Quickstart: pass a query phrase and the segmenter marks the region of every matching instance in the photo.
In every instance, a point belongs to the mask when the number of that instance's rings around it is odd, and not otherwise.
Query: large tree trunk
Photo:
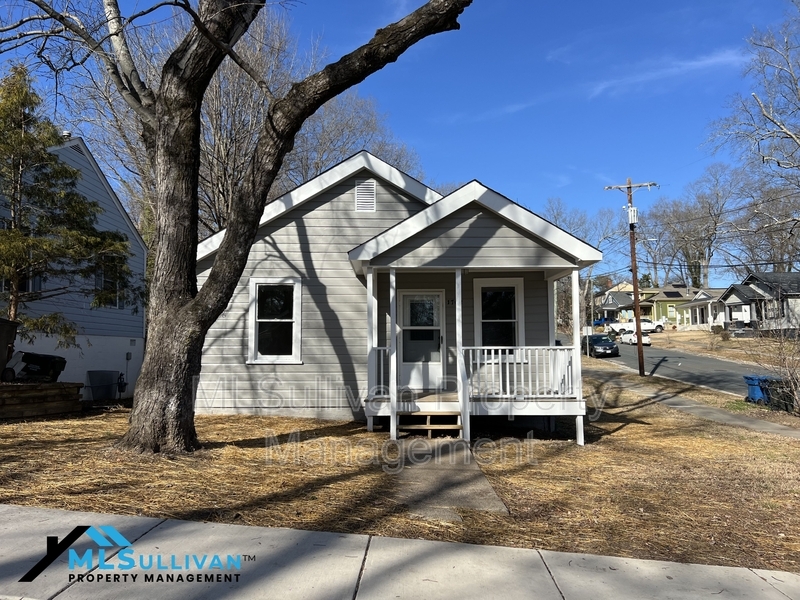
[[[205,34],[193,29],[165,65],[156,107],[155,133],[145,127],[145,141],[155,159],[157,183],[156,252],[148,312],[149,318],[146,357],[137,383],[129,430],[120,442],[120,446],[144,452],[186,452],[199,447],[194,424],[194,397],[201,366],[202,348],[207,331],[227,305],[244,270],[270,188],[304,121],[326,102],[396,59],[414,43],[432,34],[459,28],[457,17],[473,0],[433,0],[402,20],[378,31],[370,42],[293,86],[286,96],[271,103],[263,131],[244,178],[244,184],[232,203],[226,233],[202,290],[196,290],[196,253],[197,249],[200,104],[210,78],[225,56],[224,47],[236,43],[256,14],[234,14],[227,5],[216,11],[213,0],[201,12],[210,16]],[[209,32],[223,44],[209,42]]]

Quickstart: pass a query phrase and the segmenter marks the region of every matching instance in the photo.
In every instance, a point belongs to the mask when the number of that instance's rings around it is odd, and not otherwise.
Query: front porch
[[[579,270],[603,259],[600,251],[474,180],[347,253],[355,273],[366,280],[368,390],[364,408],[370,427],[375,416],[389,416],[391,439],[397,439],[399,416],[424,412],[418,400],[404,392],[449,392],[456,394],[425,405],[429,412],[457,412],[462,438],[470,440],[470,416],[491,415],[497,417],[571,415],[576,417],[576,441],[582,445],[585,407],[581,391],[579,340]],[[571,276],[573,335],[569,345],[562,348],[556,344],[555,282]]]
[[[422,272],[392,268],[382,269],[368,267],[366,271],[368,346],[368,396],[363,404],[368,426],[372,430],[375,417],[389,417],[391,439],[404,429],[446,429],[460,431],[462,439],[471,440],[470,416],[491,416],[512,419],[518,416],[574,416],[576,420],[576,442],[583,446],[583,420],[586,410],[581,388],[579,338],[577,328],[569,346],[557,345],[555,337],[555,282],[566,275],[572,277],[574,322],[578,322],[578,270],[522,271],[510,273],[487,269],[453,269]],[[431,350],[426,355],[428,362],[409,363],[409,350],[402,347],[410,342],[409,332],[424,333],[426,328],[408,323],[409,311],[416,303],[433,303],[440,294],[443,307],[430,309]],[[499,320],[481,320],[479,298],[504,291],[515,301],[514,325],[505,325]],[[543,345],[485,345],[476,343],[489,333],[504,328],[511,330],[511,340],[545,341]],[[533,310],[530,299],[540,286],[545,301],[540,314]],[[400,418],[412,415],[427,416],[427,423],[404,426]],[[453,423],[430,422],[434,415],[453,416]],[[443,288],[430,294],[424,292],[433,286]],[[489,341],[503,338],[500,330]],[[414,378],[414,370],[421,372],[420,378]]]

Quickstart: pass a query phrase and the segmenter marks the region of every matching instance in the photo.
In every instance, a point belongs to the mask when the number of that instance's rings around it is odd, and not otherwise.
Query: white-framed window
[[[113,271],[119,267],[115,265],[113,260],[108,260],[104,266],[99,268],[95,274],[95,290],[107,297],[101,306],[110,308],[125,309],[124,295],[121,291],[118,279]]]
[[[674,304],[669,304],[667,307],[668,311],[668,315],[667,315],[669,319],[675,319],[676,317],[676,308]]]
[[[255,364],[301,364],[302,298],[302,283],[300,278],[294,277],[284,278],[251,278],[249,282],[250,291],[249,308],[249,353],[247,362]]]
[[[356,180],[355,193],[355,212],[375,212],[377,204],[377,185],[374,179]]]
[[[474,283],[474,306],[475,346],[524,346],[524,311],[523,278],[475,278]]]

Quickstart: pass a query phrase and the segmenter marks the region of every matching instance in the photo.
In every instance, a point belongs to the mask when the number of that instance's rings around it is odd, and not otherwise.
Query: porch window
[[[523,282],[522,278],[505,278],[501,279],[474,279],[475,323],[475,342],[477,346],[524,346],[524,321]]]
[[[272,363],[297,364],[301,363],[301,318],[302,286],[300,278],[252,278],[250,282],[250,294],[249,363]]]

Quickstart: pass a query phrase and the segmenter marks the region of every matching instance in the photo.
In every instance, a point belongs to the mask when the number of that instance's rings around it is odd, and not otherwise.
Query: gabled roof
[[[61,150],[70,150],[76,152],[87,159],[98,180],[108,194],[113,206],[128,226],[130,233],[135,240],[146,254],[148,250],[144,241],[133,222],[102,171],[88,147],[82,138],[78,137],[70,137],[62,143],[49,149],[50,152],[57,152]]]
[[[443,197],[439,193],[366,151],[361,151],[287,193],[268,203],[259,222],[259,228],[299,206],[355,174],[365,170],[396,186],[412,197],[426,204],[431,204]],[[203,240],[198,246],[197,260],[201,260],[215,253],[219,248],[224,237],[225,229]]]
[[[754,288],[747,285],[739,284],[733,284],[722,293],[719,300],[725,302],[730,295],[734,293],[741,299],[746,300],[765,299],[764,295]]]
[[[568,256],[580,267],[586,266],[602,260],[602,253],[597,249],[477,181],[474,180],[416,214],[411,216],[352,250],[348,254],[355,271],[361,272],[366,263],[471,203],[475,203],[514,225],[533,237],[543,241]]]
[[[778,273],[771,272],[767,273],[756,272],[748,275],[742,283],[742,285],[747,285],[752,282],[760,282],[768,286],[780,294],[789,295],[800,294],[800,272]]]
[[[605,299],[601,305],[601,307],[612,306],[622,306],[631,304],[632,298],[630,294],[623,292],[616,291],[614,292],[608,292]]]
[[[709,288],[705,289],[700,289],[691,301],[680,305],[681,310],[690,308],[707,306],[710,303],[720,302],[722,294],[727,290],[724,288]]]

